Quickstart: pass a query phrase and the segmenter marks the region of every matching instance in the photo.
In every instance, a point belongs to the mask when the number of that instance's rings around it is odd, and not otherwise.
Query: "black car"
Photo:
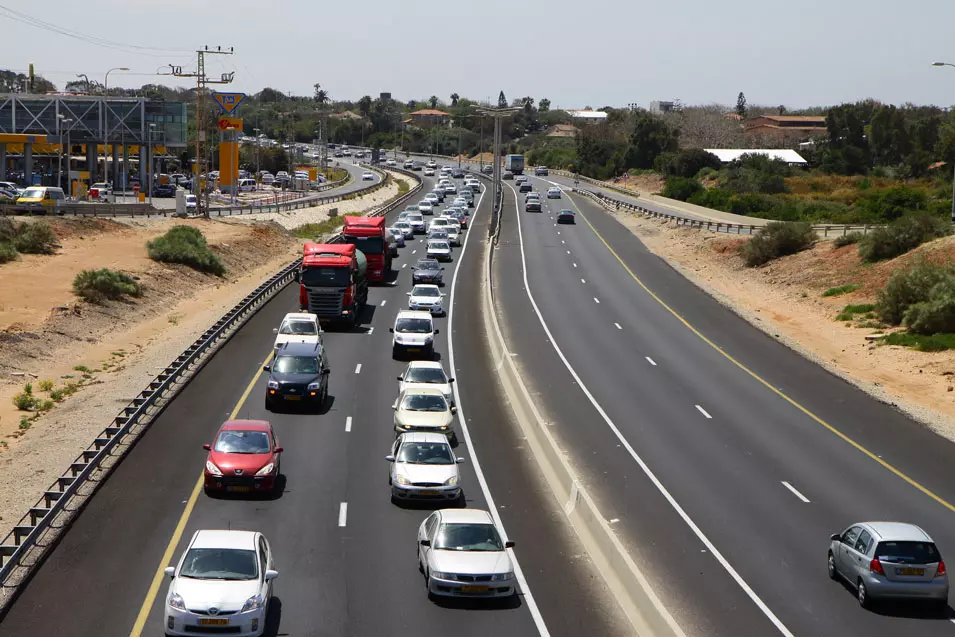
[[[429,258],[421,258],[412,268],[412,274],[413,284],[427,283],[443,285],[443,268],[437,260]]]
[[[272,366],[266,365],[263,370],[270,372],[265,400],[265,408],[271,411],[278,407],[292,405],[306,405],[320,407],[325,404],[328,394],[328,379],[330,370],[324,348],[321,343],[287,343],[276,351]]]
[[[564,209],[559,211],[557,219],[557,223],[564,223],[575,224],[575,215],[574,211],[568,209]]]
[[[158,184],[153,187],[152,197],[174,197],[176,190],[176,186],[169,184]]]

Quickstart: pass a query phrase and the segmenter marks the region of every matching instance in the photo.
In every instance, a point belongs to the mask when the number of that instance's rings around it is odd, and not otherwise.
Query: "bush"
[[[50,392],[53,388],[54,384],[52,380],[45,379],[39,381],[38,385],[41,391],[46,392]]]
[[[864,237],[863,233],[858,231],[854,231],[838,237],[833,241],[834,248],[838,248],[853,244],[859,243]]]
[[[801,222],[791,223],[771,222],[741,248],[744,260],[748,266],[753,267],[764,264],[774,259],[799,252],[811,246],[817,237],[810,224]]]
[[[882,340],[885,344],[912,347],[920,351],[927,352],[936,352],[951,349],[955,349],[955,334],[937,334],[929,336],[915,334],[904,332],[895,332],[885,336]]]
[[[848,284],[840,286],[829,288],[821,294],[824,297],[840,296],[844,294],[850,293],[856,290],[860,287],[858,284]]]
[[[716,169],[707,166],[701,169],[695,176],[698,180],[712,179],[717,177],[719,173]]]
[[[915,213],[906,215],[884,227],[878,228],[862,239],[859,245],[859,255],[864,262],[871,262],[894,258],[911,250],[926,242],[952,233],[951,223],[947,219],[925,213]]]
[[[7,263],[18,259],[19,255],[14,245],[9,242],[0,240],[0,263]]]
[[[686,201],[699,192],[703,190],[703,186],[696,179],[681,177],[671,177],[666,180],[665,186],[661,194],[666,197],[682,201]]]
[[[925,210],[927,203],[927,193],[923,190],[917,190],[904,185],[898,187],[868,192],[856,202],[856,208],[863,212],[867,218],[879,221],[891,221],[901,218],[908,213]]]
[[[16,239],[17,233],[16,227],[12,221],[6,217],[0,217],[0,242],[14,243]]]
[[[32,223],[25,223],[20,225],[17,229],[17,235],[15,243],[15,247],[20,253],[29,254],[53,254],[55,248],[57,244],[57,239],[50,225],[42,221]]]
[[[211,251],[207,244],[204,236],[199,230],[191,226],[177,225],[171,229],[164,235],[147,243],[149,257],[159,262],[184,264],[197,270],[221,276],[225,273],[225,268],[218,256]]]
[[[39,402],[37,398],[27,391],[14,395],[13,402],[17,409],[23,411],[29,411],[35,408]]]
[[[932,298],[931,293],[941,282],[955,282],[955,263],[935,264],[922,260],[909,269],[895,271],[883,289],[879,291],[875,310],[881,320],[892,325],[901,325],[910,306],[928,301]]]
[[[344,216],[336,216],[319,223],[306,224],[299,226],[292,230],[293,236],[304,239],[314,240],[333,231],[344,224]]]
[[[85,270],[78,273],[74,279],[73,286],[74,293],[91,303],[101,303],[107,299],[118,299],[125,295],[137,297],[141,294],[140,286],[129,276],[123,273],[104,268],[97,270]]]
[[[674,153],[664,153],[658,157],[657,162],[661,171],[668,177],[678,177],[691,178],[697,175],[702,169],[709,168],[714,172],[719,170],[721,163],[717,156],[702,149],[687,149]]]

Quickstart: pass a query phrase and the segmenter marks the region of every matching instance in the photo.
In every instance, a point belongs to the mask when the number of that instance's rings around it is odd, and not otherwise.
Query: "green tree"
[[[633,131],[630,137],[630,145],[626,155],[626,167],[647,169],[652,168],[658,155],[667,152],[675,152],[678,147],[678,139],[679,131],[671,129],[664,121],[655,117],[643,109],[638,109],[636,113]]]
[[[439,100],[437,96],[432,95],[429,99],[429,103],[432,109],[436,109]]]
[[[450,103],[451,107],[455,107],[458,105],[458,101],[460,97],[456,92],[450,95],[451,105]]]
[[[417,105],[417,101],[415,100],[409,100],[407,103],[407,107],[409,111],[413,111],[416,109]]]
[[[360,115],[363,117],[367,117],[370,115],[372,104],[372,99],[368,94],[359,99],[357,103],[359,110]]]
[[[255,100],[265,103],[275,103],[284,101],[286,97],[282,92],[269,87],[267,87],[262,89],[259,93],[255,95]]]
[[[745,118],[747,113],[747,104],[745,96],[742,90],[738,95],[736,107],[736,113],[741,117]]]
[[[550,109],[551,101],[547,98],[542,98],[539,102],[539,113],[547,113]]]
[[[505,96],[503,90],[499,92],[498,105],[499,108],[503,108],[507,107],[508,103]]]
[[[320,83],[315,83],[313,89],[314,87],[314,101],[320,105],[324,105],[329,102],[329,98],[327,90],[322,89]]]

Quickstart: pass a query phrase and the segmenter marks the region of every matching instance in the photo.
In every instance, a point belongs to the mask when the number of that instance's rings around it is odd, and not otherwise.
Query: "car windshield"
[[[416,222],[422,222],[424,217],[420,214],[409,214],[408,217],[409,221]]]
[[[184,558],[179,574],[180,577],[196,579],[223,580],[252,580],[258,578],[258,565],[255,550],[207,548],[194,548],[189,550]]]
[[[454,464],[454,460],[448,443],[404,443],[400,449],[396,461],[412,464],[428,464],[443,465]]]
[[[28,188],[20,195],[25,198],[41,198],[45,192],[41,188]]]
[[[561,210],[559,214],[564,215],[572,215],[574,214],[573,211],[565,209],[563,210]]]
[[[428,287],[416,286],[412,291],[412,296],[425,297],[440,297],[440,291],[436,288],[432,287]]]
[[[279,334],[304,335],[314,335],[318,334],[315,323],[308,321],[294,320],[296,321],[289,321],[283,324],[280,330]]]
[[[876,557],[881,560],[892,562],[923,564],[938,563],[941,558],[936,546],[930,542],[908,541],[884,541],[879,543],[876,549]]]
[[[306,356],[296,356],[284,355],[276,358],[273,368],[273,372],[293,374],[318,374],[318,362],[316,357]]]
[[[443,241],[436,241],[428,244],[428,249],[430,250],[434,249],[439,250],[449,250],[450,248],[448,243]]]
[[[268,433],[261,431],[229,430],[223,430],[219,435],[214,446],[215,452],[242,454],[264,454],[270,452],[270,445]]]
[[[420,394],[407,394],[403,400],[402,406],[405,410],[414,411],[437,412],[446,411],[448,408],[446,400],[442,395]]]
[[[431,259],[422,259],[417,262],[415,267],[419,270],[436,270],[440,267],[438,261]]]
[[[491,524],[473,524],[456,523],[452,524],[442,524],[437,533],[434,543],[433,548],[439,550],[472,551],[502,551],[504,547],[496,528]]]
[[[432,230],[430,234],[431,238],[436,239],[448,239],[448,233],[444,230],[439,230],[435,229],[437,230]]]
[[[395,332],[424,334],[432,332],[432,321],[427,318],[401,318],[396,321]]]
[[[303,269],[301,273],[301,283],[307,287],[318,287],[322,286],[333,287],[344,287],[350,284],[350,272],[348,268],[340,267],[328,267],[310,266]]]
[[[447,378],[443,369],[435,367],[413,367],[408,369],[404,377],[404,382],[421,383],[428,383],[443,384],[447,383]]]

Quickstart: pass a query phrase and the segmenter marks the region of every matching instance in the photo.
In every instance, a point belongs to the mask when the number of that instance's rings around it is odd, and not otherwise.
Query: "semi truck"
[[[296,277],[300,285],[300,309],[314,313],[322,323],[344,323],[350,326],[356,325],[367,299],[368,290],[367,273],[367,261],[365,255],[352,244],[329,244],[307,243],[303,247],[303,261]]]
[[[391,237],[386,228],[386,221],[384,217],[369,217],[345,216],[342,234],[346,243],[353,245],[366,256],[368,263],[368,282],[384,282],[392,268],[391,244]]]
[[[515,175],[519,175],[523,173],[524,169],[524,156],[516,154],[508,154],[505,158],[505,170],[510,172]]]

